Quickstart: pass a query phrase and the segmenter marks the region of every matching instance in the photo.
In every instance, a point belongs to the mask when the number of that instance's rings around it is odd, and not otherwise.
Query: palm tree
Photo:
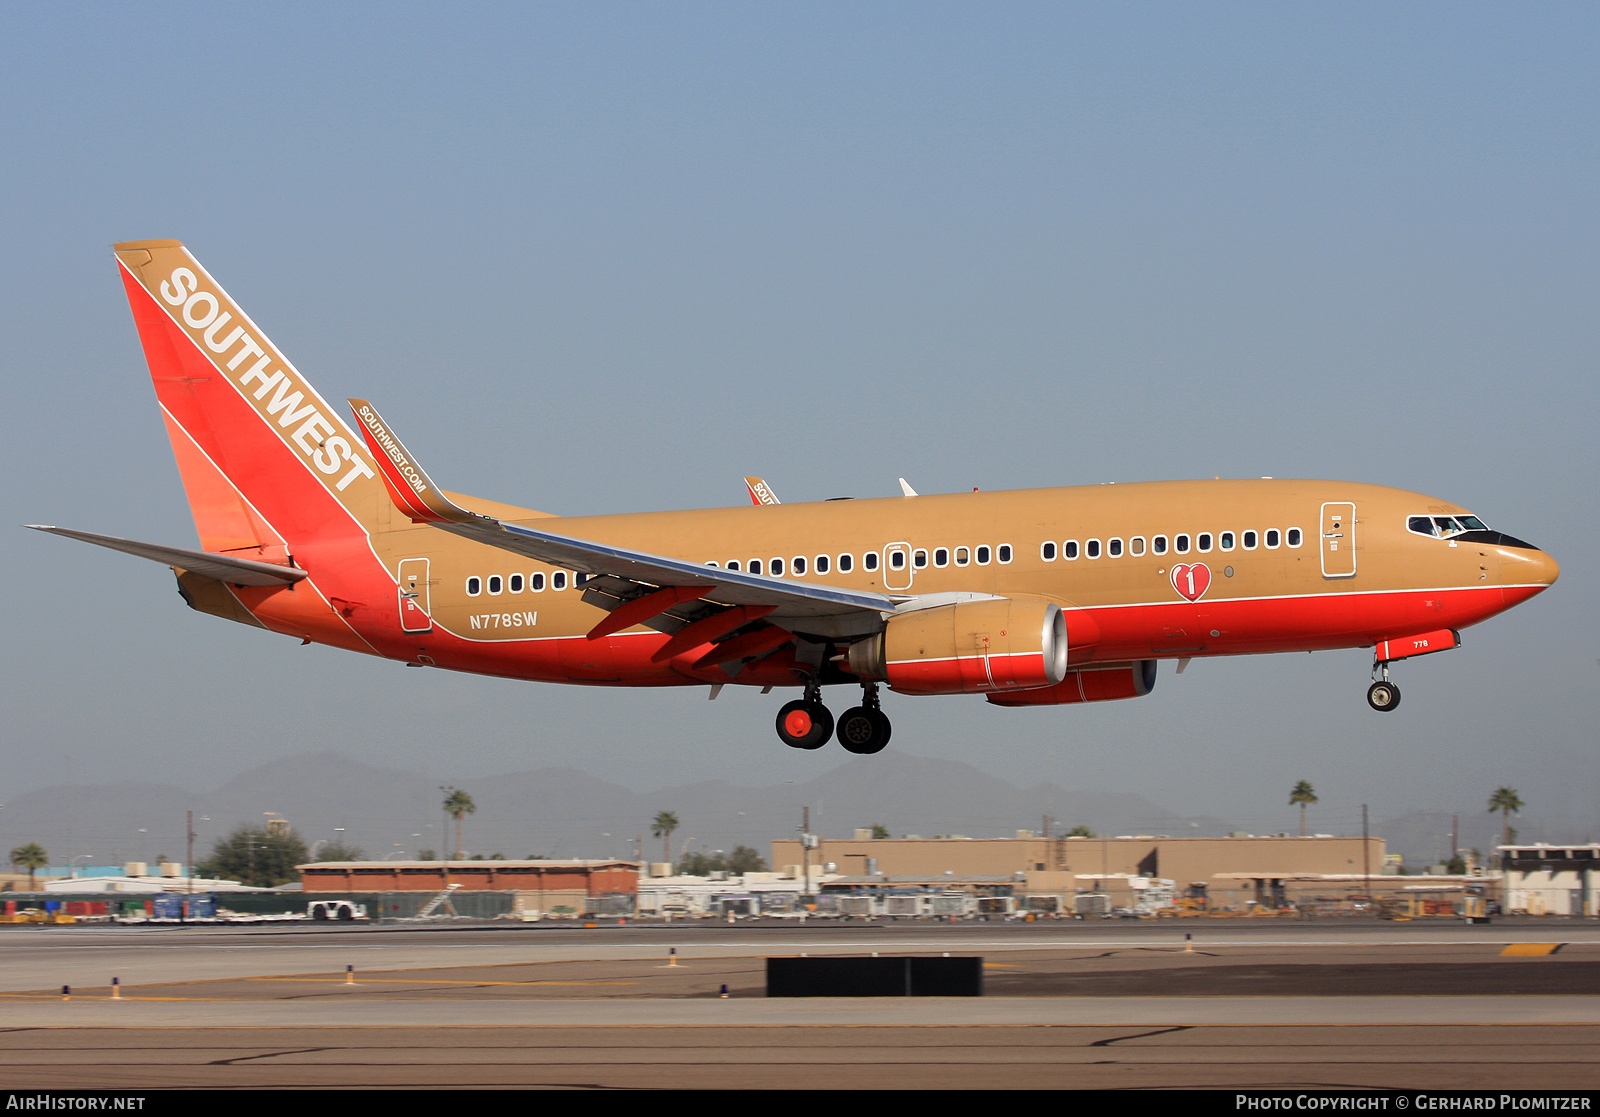
[[[26,870],[29,874],[29,890],[34,891],[36,887],[36,870],[48,866],[48,855],[45,849],[36,842],[31,842],[10,850],[9,860],[15,867]]]
[[[1503,845],[1510,845],[1512,840],[1509,819],[1511,814],[1518,813],[1525,805],[1521,800],[1515,788],[1500,787],[1488,799],[1488,812],[1493,813],[1497,811],[1502,813],[1504,822]]]
[[[1289,805],[1299,805],[1301,810],[1301,836],[1306,836],[1306,807],[1319,802],[1310,781],[1302,780],[1296,783],[1289,798]]]
[[[450,793],[443,802],[444,812],[455,819],[456,827],[455,860],[462,859],[461,838],[462,819],[465,815],[475,813],[475,804],[469,794],[460,789],[450,788]]]
[[[678,817],[672,811],[660,811],[655,817],[652,824],[652,836],[663,839],[664,845],[664,861],[670,864],[670,835],[681,825]]]

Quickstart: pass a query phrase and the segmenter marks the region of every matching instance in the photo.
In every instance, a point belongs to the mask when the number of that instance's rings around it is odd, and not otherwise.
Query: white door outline
[[[1324,502],[1321,507],[1320,534],[1322,575],[1327,579],[1355,577],[1356,572],[1356,529],[1355,506],[1352,502]]]
[[[398,611],[402,631],[411,634],[421,634],[432,632],[430,596],[428,575],[430,560],[426,557],[402,559],[398,567]]]
[[[896,542],[885,546],[882,553],[883,569],[883,585],[886,590],[900,591],[909,589],[914,581],[911,552],[909,544],[904,542]],[[900,553],[903,557],[903,567],[899,570],[894,570],[890,556],[895,553]],[[904,577],[904,584],[894,584]]]

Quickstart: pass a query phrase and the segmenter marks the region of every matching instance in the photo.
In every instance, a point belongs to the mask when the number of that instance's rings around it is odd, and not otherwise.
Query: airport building
[[[1510,914],[1600,916],[1600,900],[1595,892],[1600,883],[1600,844],[1550,846],[1541,844],[1499,846],[1504,873],[1505,909]]]
[[[1164,891],[1177,900],[1199,901],[1210,910],[1309,904],[1334,905],[1356,895],[1387,893],[1417,879],[1385,876],[1385,844],[1383,839],[1321,835],[1302,837],[1240,835],[1222,838],[1173,838],[1162,836],[1042,837],[1025,830],[1007,839],[935,838],[872,838],[867,830],[850,839],[820,839],[807,858],[813,878],[835,874],[827,889],[851,888],[864,892],[886,887],[957,892],[1011,900],[1010,909],[1070,913],[1080,909],[1079,894],[1105,894],[1109,908],[1150,909]],[[784,839],[772,842],[773,863],[790,876],[805,875],[801,841]]]
[[[638,887],[639,867],[636,862],[617,860],[506,860],[394,861],[319,862],[298,866],[305,893],[375,894],[380,893],[438,893],[455,886],[455,891],[469,893],[510,893],[510,910],[516,914],[581,913],[633,910]]]

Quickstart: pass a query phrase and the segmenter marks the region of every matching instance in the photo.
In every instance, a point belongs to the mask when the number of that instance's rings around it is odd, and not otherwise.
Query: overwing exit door
[[[1322,573],[1325,578],[1339,578],[1354,577],[1356,570],[1355,505],[1347,502],[1326,502],[1321,507],[1321,555]]]
[[[430,560],[426,558],[402,559],[399,565],[398,608],[402,632],[414,634],[428,633],[432,631],[428,576]]]

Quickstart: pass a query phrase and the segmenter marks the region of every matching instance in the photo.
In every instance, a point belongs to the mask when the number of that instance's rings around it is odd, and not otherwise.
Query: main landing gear
[[[1401,691],[1389,678],[1388,661],[1381,661],[1374,664],[1373,681],[1367,692],[1367,700],[1372,709],[1379,712],[1390,712],[1397,708],[1401,700]]]
[[[889,741],[891,734],[891,724],[879,707],[879,701],[876,683],[865,683],[863,687],[863,704],[847,711],[839,719],[838,734],[841,745],[851,753],[869,755],[882,751]]]
[[[835,719],[820,700],[820,687],[813,683],[808,685],[803,698],[785,704],[777,714],[776,727],[780,739],[791,747],[807,750],[821,749],[835,733]],[[839,718],[836,729],[840,743],[848,752],[864,755],[880,752],[888,743],[891,733],[890,720],[881,712],[876,683],[865,683],[862,705],[849,710]]]

